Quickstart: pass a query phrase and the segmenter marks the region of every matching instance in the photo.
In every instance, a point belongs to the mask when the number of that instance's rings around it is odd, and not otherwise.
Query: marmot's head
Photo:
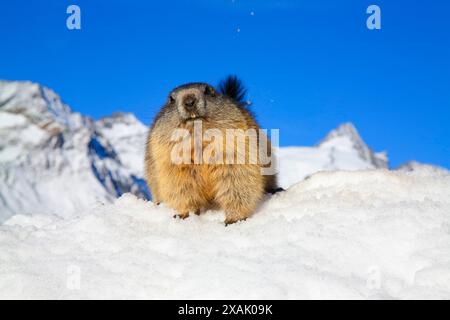
[[[246,90],[241,81],[235,76],[231,75],[219,83],[217,90],[212,86],[206,83],[191,83],[180,86],[170,92],[166,106],[167,106],[176,110],[180,118],[184,121],[200,118],[204,118],[209,115],[210,116],[214,115],[214,113],[221,105],[225,99],[239,107],[245,107],[249,104],[245,100]]]
[[[177,111],[181,119],[187,120],[205,117],[207,115],[208,107],[208,103],[212,103],[212,99],[216,97],[217,94],[214,88],[208,84],[204,83],[189,83],[175,88],[169,95],[167,104],[173,106]]]

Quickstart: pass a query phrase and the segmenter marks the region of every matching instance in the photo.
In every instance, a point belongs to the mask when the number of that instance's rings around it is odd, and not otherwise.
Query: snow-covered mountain
[[[375,153],[366,145],[358,133],[355,127],[350,123],[346,123],[333,130],[322,140],[315,147],[288,147],[280,148],[277,153],[279,160],[279,182],[282,187],[286,188],[314,173],[320,171],[351,170],[359,170],[381,168],[388,168],[388,160],[385,152]]]
[[[0,81],[0,182],[0,222],[13,214],[49,213],[64,216],[97,202],[109,202],[126,192],[130,192],[140,197],[149,198],[149,193],[143,178],[143,161],[147,127],[131,114],[117,113],[97,121],[72,111],[55,92],[36,83],[26,82]],[[318,171],[355,170],[387,167],[387,156],[383,153],[375,153],[365,144],[352,124],[347,123],[330,132],[319,144],[313,147],[287,147],[278,149],[280,185],[285,188]]]
[[[109,117],[105,117],[97,121],[96,120],[97,131],[107,138],[109,142],[116,152],[121,164],[135,175],[138,176],[143,176],[143,162],[145,149],[145,145],[148,131],[148,127],[143,124],[131,113],[120,113],[118,112]]]
[[[71,111],[52,90],[35,83],[0,81],[0,222],[15,213],[49,213],[64,216],[95,202],[109,202],[127,191],[142,197],[148,197],[148,191],[144,182],[128,165],[123,163],[112,143],[117,141],[103,135],[102,132],[107,130],[107,118],[95,123],[91,118]]]

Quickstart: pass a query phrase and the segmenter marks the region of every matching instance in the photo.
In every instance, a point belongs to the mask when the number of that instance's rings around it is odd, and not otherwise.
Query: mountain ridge
[[[142,178],[123,165],[118,155],[107,138],[100,133],[101,129],[95,121],[88,117],[72,111],[52,90],[35,83],[0,81],[0,180],[4,182],[0,186],[0,222],[8,217],[17,213],[49,213],[64,216],[73,214],[78,209],[95,202],[109,202],[124,193],[130,192],[140,197],[149,198],[149,192]]]

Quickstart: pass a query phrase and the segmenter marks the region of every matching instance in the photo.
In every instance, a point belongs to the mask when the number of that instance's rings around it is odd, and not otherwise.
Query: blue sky
[[[322,0],[310,1],[218,0],[167,1],[59,0],[28,0],[24,1],[1,1],[0,6],[0,79],[31,80],[52,88],[75,110],[97,118],[117,110],[133,112],[148,125],[172,88],[185,82],[200,81],[215,83],[229,73],[240,74],[249,89],[249,97],[253,102],[253,109],[264,128],[280,128],[281,145],[313,145],[331,129],[344,121],[353,122],[366,142],[376,151],[387,150],[393,167],[411,159],[450,167],[450,2],[445,0],[425,1],[342,1]],[[366,29],[366,9],[371,3],[381,6],[382,30]],[[81,30],[67,30],[66,25],[66,7],[75,3],[81,7]]]

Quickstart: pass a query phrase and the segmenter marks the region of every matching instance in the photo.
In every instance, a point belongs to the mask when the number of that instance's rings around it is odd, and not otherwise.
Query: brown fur
[[[213,88],[205,84],[193,84],[177,88],[171,93],[171,97],[159,113],[153,123],[148,136],[145,160],[145,175],[155,203],[163,202],[177,211],[181,218],[188,218],[190,211],[198,214],[200,210],[213,209],[223,209],[226,213],[225,223],[229,224],[249,217],[261,200],[265,191],[276,189],[276,175],[267,176],[261,175],[261,165],[259,159],[257,164],[174,164],[171,160],[172,149],[177,142],[171,140],[173,130],[177,128],[186,128],[192,132],[194,121],[202,121],[202,131],[212,128],[220,130],[225,138],[225,129],[259,129],[258,125],[249,111],[234,100],[215,92]],[[177,108],[179,101],[186,93],[198,95],[199,99],[204,99],[204,113],[199,112],[199,118],[193,119],[185,119]],[[213,91],[206,94],[205,88]],[[245,152],[248,157],[248,146]],[[206,140],[204,147],[210,142]]]

